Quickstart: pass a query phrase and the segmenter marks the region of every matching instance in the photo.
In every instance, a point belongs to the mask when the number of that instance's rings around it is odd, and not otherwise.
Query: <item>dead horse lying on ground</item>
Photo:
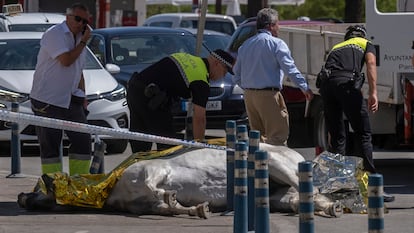
[[[168,215],[187,214],[207,219],[209,211],[216,212],[226,210],[226,151],[214,149],[196,149],[183,153],[168,157],[137,162],[127,168],[111,192],[105,204],[108,208],[139,214],[149,214]],[[269,185],[270,205],[271,211],[296,212],[299,204],[299,192],[298,163],[304,160],[303,156],[294,150],[283,146],[277,146],[261,143],[259,148],[268,152]],[[338,204],[315,192],[314,197],[315,210],[331,216],[336,216],[340,211]]]

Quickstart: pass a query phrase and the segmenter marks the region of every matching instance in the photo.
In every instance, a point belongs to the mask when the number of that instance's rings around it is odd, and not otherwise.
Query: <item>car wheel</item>
[[[323,150],[326,150],[328,147],[328,133],[324,116],[324,112],[322,108],[319,108],[319,109],[315,117],[314,118],[314,127],[315,131],[314,132],[315,136],[314,137],[316,141],[315,140],[315,145]]]
[[[123,153],[126,149],[128,144],[128,140],[114,139],[103,140],[106,144],[106,152],[109,154],[118,154]]]

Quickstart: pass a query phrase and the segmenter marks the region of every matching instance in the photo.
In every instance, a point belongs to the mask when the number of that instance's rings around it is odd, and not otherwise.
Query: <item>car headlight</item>
[[[232,92],[233,95],[242,95],[244,94],[244,90],[240,87],[241,86],[235,85]]]
[[[89,103],[99,99],[106,99],[110,101],[117,101],[126,98],[126,90],[124,86],[120,84],[118,84],[116,88],[113,91],[99,94],[95,94],[89,95],[87,97]]]
[[[6,88],[0,86],[0,99],[4,101],[12,102],[16,102],[21,103],[27,101],[29,98],[29,94],[20,93],[12,91]]]
[[[113,91],[106,93],[101,94],[101,96],[99,97],[106,99],[110,101],[117,101],[126,98],[126,90],[124,86],[120,84],[118,84],[118,85]]]

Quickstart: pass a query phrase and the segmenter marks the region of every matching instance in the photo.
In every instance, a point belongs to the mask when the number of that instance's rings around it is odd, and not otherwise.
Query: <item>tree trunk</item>
[[[247,16],[248,17],[253,17],[257,16],[258,11],[265,7],[268,7],[268,1],[266,0],[248,0],[248,4],[247,11],[248,9]]]
[[[216,14],[223,14],[221,13],[222,11],[222,0],[216,0],[215,10]]]
[[[344,21],[347,23],[360,23],[362,20],[362,7],[363,1],[359,0],[346,0],[345,5],[345,16]]]

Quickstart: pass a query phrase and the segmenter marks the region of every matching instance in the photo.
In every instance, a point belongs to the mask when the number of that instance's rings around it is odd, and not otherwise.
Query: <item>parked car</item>
[[[46,13],[38,12],[28,13],[24,13],[21,4],[11,4],[3,6],[3,13],[0,13],[0,32],[17,31],[33,31],[44,32],[50,27],[54,25],[62,22],[66,19],[66,15],[55,13]]]
[[[144,21],[143,26],[169,27],[170,28],[198,28],[198,23],[200,15],[196,13],[165,13],[154,15],[149,17]],[[235,20],[231,16],[215,14],[206,14],[205,25],[205,29],[210,30],[216,31],[232,35],[237,27]]]
[[[0,91],[6,91],[13,95],[20,96],[19,103],[19,112],[33,114],[31,110],[31,104],[29,99],[37,58],[38,52],[40,48],[40,40],[43,33],[39,32],[0,32],[0,53],[2,57],[0,60]],[[128,128],[129,120],[129,112],[126,102],[126,92],[124,87],[117,82],[107,70],[105,70],[95,56],[88,49],[86,66],[83,72],[85,79],[86,93],[89,104],[87,108],[89,112],[87,119],[89,124],[114,128],[119,130]],[[100,136],[107,144],[107,153],[123,153],[127,146],[127,140],[115,139],[102,135]],[[24,125],[20,124],[21,138],[22,141],[37,141],[33,125]],[[0,129],[0,141],[3,143],[10,143],[11,131],[7,122],[1,122]],[[11,103],[0,99],[0,108],[10,110],[11,108]]]
[[[106,67],[117,65],[120,69],[120,73],[113,75],[120,83],[126,86],[133,72],[139,72],[164,57],[176,52],[186,52],[191,54],[195,54],[196,38],[193,34],[186,30],[160,27],[114,27],[93,30],[88,45],[91,49]],[[230,84],[231,80],[227,78],[217,83],[211,83],[209,102],[207,106],[207,128],[218,128],[223,129],[225,126],[225,121],[229,119],[237,120],[245,116],[244,105],[240,100],[239,90]],[[174,106],[175,126],[177,131],[184,129],[184,121],[186,113],[184,108],[186,100],[180,100]],[[207,48],[203,45],[200,57],[207,57],[209,53]]]

